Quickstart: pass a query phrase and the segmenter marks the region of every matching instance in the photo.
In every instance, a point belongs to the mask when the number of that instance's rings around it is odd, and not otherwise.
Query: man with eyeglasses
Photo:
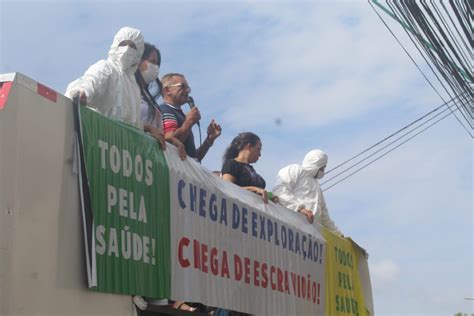
[[[207,128],[207,137],[199,148],[196,148],[192,131],[192,126],[200,121],[201,116],[198,108],[194,107],[186,114],[181,110],[182,105],[188,102],[189,96],[191,89],[186,80],[184,75],[176,73],[170,73],[163,76],[161,80],[163,86],[162,95],[164,103],[158,106],[162,114],[164,134],[170,134],[177,138],[184,144],[187,155],[195,159],[200,162],[204,157],[214,142],[221,134],[221,126],[213,119]]]

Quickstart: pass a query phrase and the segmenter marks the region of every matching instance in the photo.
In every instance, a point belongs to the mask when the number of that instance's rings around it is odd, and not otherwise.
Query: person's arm
[[[264,189],[254,186],[245,186],[241,188],[243,188],[249,191],[257,194],[261,196],[265,204],[268,204],[268,192]]]
[[[232,174],[228,173],[222,173],[222,178],[227,181],[234,183],[236,182],[236,179]]]
[[[242,188],[262,196],[263,199],[266,204],[268,203],[268,195],[266,190],[253,186],[243,186],[245,187],[240,187]],[[222,178],[227,181],[234,183],[236,183],[236,177],[229,173],[223,173]]]
[[[78,96],[80,100],[80,104],[90,106],[94,103],[95,99],[107,91],[112,77],[112,71],[105,60],[102,60],[89,67],[89,69],[85,72],[83,76],[74,81],[69,84],[65,93],[66,96],[72,98]]]
[[[165,138],[165,137],[162,131],[158,128],[150,124],[144,124],[143,126],[144,132],[148,133],[157,140],[162,150],[166,149]]]
[[[213,119],[210,123],[207,129],[207,136],[205,140],[202,144],[197,150],[197,157],[198,161],[202,161],[202,160],[216,139],[221,135],[221,130],[222,132],[221,126]]]
[[[197,123],[201,118],[199,110],[195,106],[186,114],[186,118],[182,126],[178,127],[176,117],[172,114],[163,114],[163,124],[166,136],[170,135],[172,137],[176,137],[179,141],[183,142],[186,140],[190,133],[193,125]]]
[[[165,136],[166,141],[176,146],[178,150],[178,154],[181,160],[185,160],[187,158],[187,154],[183,143],[176,138],[170,134],[167,136]]]
[[[278,172],[277,181],[276,185],[273,187],[272,192],[277,195],[279,199],[279,203],[283,206],[296,212],[298,212],[303,209],[307,207],[303,202],[298,199],[294,193],[295,187],[299,174],[299,170],[298,166],[294,165],[290,165],[282,169]]]

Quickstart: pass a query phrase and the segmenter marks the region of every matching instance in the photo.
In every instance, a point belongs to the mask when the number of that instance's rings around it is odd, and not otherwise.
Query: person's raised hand
[[[220,125],[213,119],[212,119],[207,129],[207,133],[208,137],[211,141],[213,141],[221,135],[222,129]]]
[[[74,94],[73,99],[77,98],[79,102],[80,105],[86,106],[87,104],[87,96],[84,90],[79,90],[81,91],[78,91]]]

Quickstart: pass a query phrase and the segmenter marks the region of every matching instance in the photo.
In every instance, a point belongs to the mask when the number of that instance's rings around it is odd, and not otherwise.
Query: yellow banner
[[[323,231],[323,235],[327,242],[326,264],[325,315],[338,316],[370,316],[369,310],[365,305],[365,303],[359,271],[359,264],[360,256],[364,256],[363,251],[353,242],[350,239],[338,237],[322,227]]]

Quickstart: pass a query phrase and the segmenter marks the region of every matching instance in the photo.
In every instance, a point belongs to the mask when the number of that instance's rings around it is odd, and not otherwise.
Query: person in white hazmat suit
[[[140,62],[144,49],[144,40],[143,36],[139,30],[128,27],[122,27],[115,36],[109,51],[107,60],[101,60],[91,66],[82,77],[70,83],[67,88],[66,95],[71,98],[79,95],[80,103],[96,109],[107,117],[122,121],[132,125],[143,130],[141,119],[141,106],[140,108],[141,97],[140,90],[134,75]],[[148,131],[156,138],[154,131]]]
[[[322,179],[328,160],[327,156],[322,150],[311,150],[304,158],[302,165],[294,164],[282,168],[278,173],[277,182],[272,191],[274,194],[278,195],[280,204],[290,209],[305,215],[310,223],[315,219],[330,231],[338,235],[342,236],[342,234],[330,217],[328,211],[318,179]]]

